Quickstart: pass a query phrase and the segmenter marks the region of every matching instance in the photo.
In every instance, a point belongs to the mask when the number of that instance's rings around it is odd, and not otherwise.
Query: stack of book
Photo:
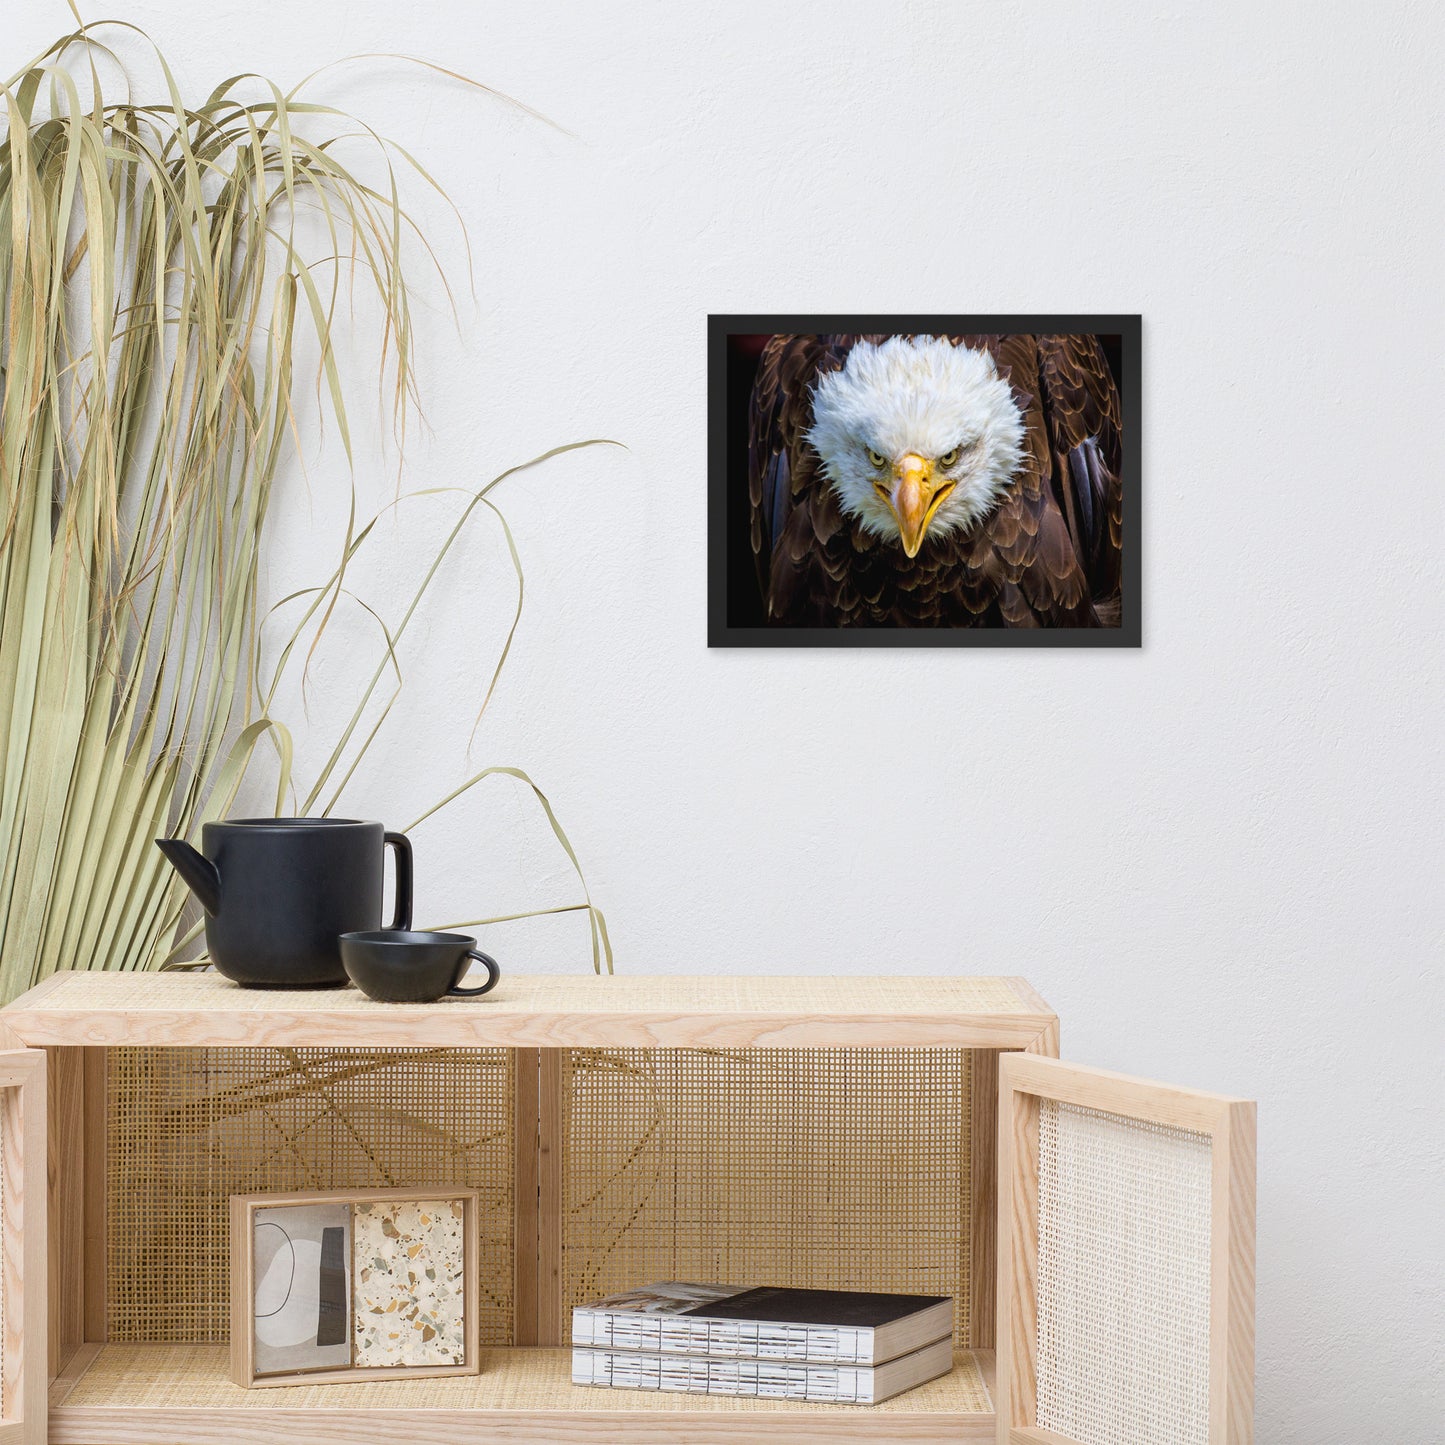
[[[584,1386],[752,1396],[833,1403],[873,1404],[945,1374],[952,1368],[953,1301],[947,1297],[765,1287],[747,1288],[664,1282],[597,1301],[573,1310],[572,1382]]]

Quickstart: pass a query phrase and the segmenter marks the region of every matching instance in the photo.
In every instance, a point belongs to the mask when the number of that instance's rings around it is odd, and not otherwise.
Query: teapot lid
[[[328,817],[265,817],[255,818],[228,819],[206,824],[205,827],[239,827],[254,829],[292,830],[302,828],[318,829],[348,827],[380,827],[380,823],[368,820]]]

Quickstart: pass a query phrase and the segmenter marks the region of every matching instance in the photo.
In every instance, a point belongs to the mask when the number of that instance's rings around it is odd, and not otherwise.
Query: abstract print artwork
[[[348,1319],[352,1222],[350,1205],[320,1203],[260,1209],[254,1216],[253,1240],[255,1277],[254,1300],[255,1365],[258,1375],[346,1367],[351,1355]]]
[[[353,1377],[477,1372],[479,1339],[477,1254],[478,1196],[475,1190],[399,1189],[352,1195],[322,1193],[232,1196],[231,1374],[238,1385],[273,1385]]]
[[[1139,317],[796,317],[714,316],[710,328],[709,642],[714,645],[965,644],[1138,646],[1140,639],[1138,504]]]

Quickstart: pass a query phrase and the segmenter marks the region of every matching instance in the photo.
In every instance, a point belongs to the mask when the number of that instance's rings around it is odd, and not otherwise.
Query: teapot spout
[[[220,877],[216,866],[183,839],[155,839],[157,846],[176,869],[208,914],[215,915],[220,909]]]

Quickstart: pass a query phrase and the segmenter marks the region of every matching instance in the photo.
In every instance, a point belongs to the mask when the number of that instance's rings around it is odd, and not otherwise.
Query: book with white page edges
[[[664,1282],[602,1299],[573,1310],[573,1346],[621,1352],[637,1351],[668,1355],[752,1359],[810,1364],[878,1366],[952,1336],[953,1302],[949,1297],[789,1288],[727,1286]]]
[[[873,1366],[807,1363],[777,1359],[715,1357],[573,1347],[572,1384],[582,1386],[786,1399],[816,1403],[872,1405],[950,1372],[953,1362],[951,1338],[945,1338],[880,1365]]]

